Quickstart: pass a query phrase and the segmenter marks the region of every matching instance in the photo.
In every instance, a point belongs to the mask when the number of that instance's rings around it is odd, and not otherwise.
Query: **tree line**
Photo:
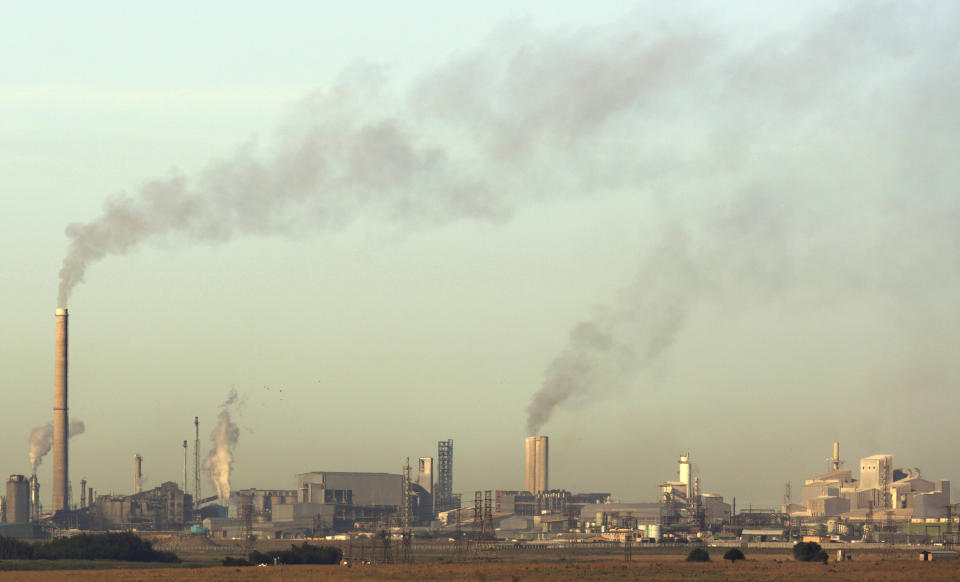
[[[29,543],[18,539],[0,536],[0,559],[43,560],[77,559],[82,560],[112,560],[142,562],[180,562],[179,558],[172,552],[154,550],[151,543],[131,533],[82,534],[46,541]]]

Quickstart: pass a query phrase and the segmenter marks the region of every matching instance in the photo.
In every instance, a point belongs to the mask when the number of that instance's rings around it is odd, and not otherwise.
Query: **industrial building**
[[[660,493],[661,523],[664,524],[702,530],[730,522],[732,515],[731,505],[726,503],[720,495],[701,492],[700,478],[692,476],[690,452],[678,456],[678,480],[661,482],[659,485]]]
[[[839,468],[843,462],[839,459],[839,443],[834,443],[834,451],[829,471],[806,479],[803,486],[801,504],[785,507],[784,511],[795,517],[838,517],[846,519],[868,519],[879,518],[904,520],[914,518],[947,518],[950,510],[950,482],[946,480],[931,481],[922,478],[918,469],[900,469],[895,467],[893,454],[877,454],[862,458],[859,463],[859,480],[854,478],[852,470]]]
[[[192,496],[184,492],[177,483],[166,482],[156,488],[127,496],[115,495],[102,495],[97,497],[93,505],[85,513],[89,518],[89,527],[97,529],[176,530],[181,529],[190,522],[193,514],[193,503]]]
[[[538,494],[549,490],[548,476],[549,464],[549,439],[545,436],[530,436],[525,439],[525,490],[531,493]]]

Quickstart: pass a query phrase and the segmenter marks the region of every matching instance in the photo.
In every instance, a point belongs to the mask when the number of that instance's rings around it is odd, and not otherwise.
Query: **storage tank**
[[[30,488],[28,479],[22,475],[11,475],[6,487],[7,510],[6,515],[6,523],[25,523],[29,522],[30,516]]]
[[[647,536],[652,539],[659,541],[661,538],[661,526],[657,524],[652,524],[647,527]]]

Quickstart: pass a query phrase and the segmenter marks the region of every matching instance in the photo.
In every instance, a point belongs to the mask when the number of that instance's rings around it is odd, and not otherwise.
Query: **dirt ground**
[[[581,582],[630,580],[673,581],[745,581],[750,582],[811,581],[860,581],[864,582],[923,581],[951,581],[960,579],[960,561],[924,562],[917,560],[856,560],[842,563],[812,564],[766,556],[762,559],[731,564],[720,560],[697,564],[671,559],[643,559],[631,562],[468,563],[448,564],[382,565],[345,568],[340,566],[290,566],[230,568],[226,567],[0,572],[0,582],[74,581],[79,582],[153,582],[186,580],[202,582],[239,581],[354,581],[443,582],[466,581],[489,582],[517,582],[547,580],[551,582]]]

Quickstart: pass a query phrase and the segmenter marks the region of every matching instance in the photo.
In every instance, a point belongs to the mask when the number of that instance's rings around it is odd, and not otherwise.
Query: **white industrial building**
[[[950,499],[950,484],[948,480],[931,481],[921,478],[918,470],[904,470],[895,468],[892,454],[877,454],[862,458],[859,464],[859,480],[854,478],[851,469],[840,469],[839,444],[835,443],[831,471],[805,479],[802,491],[801,506],[790,506],[787,510],[791,516],[862,518],[938,518],[947,516]]]

